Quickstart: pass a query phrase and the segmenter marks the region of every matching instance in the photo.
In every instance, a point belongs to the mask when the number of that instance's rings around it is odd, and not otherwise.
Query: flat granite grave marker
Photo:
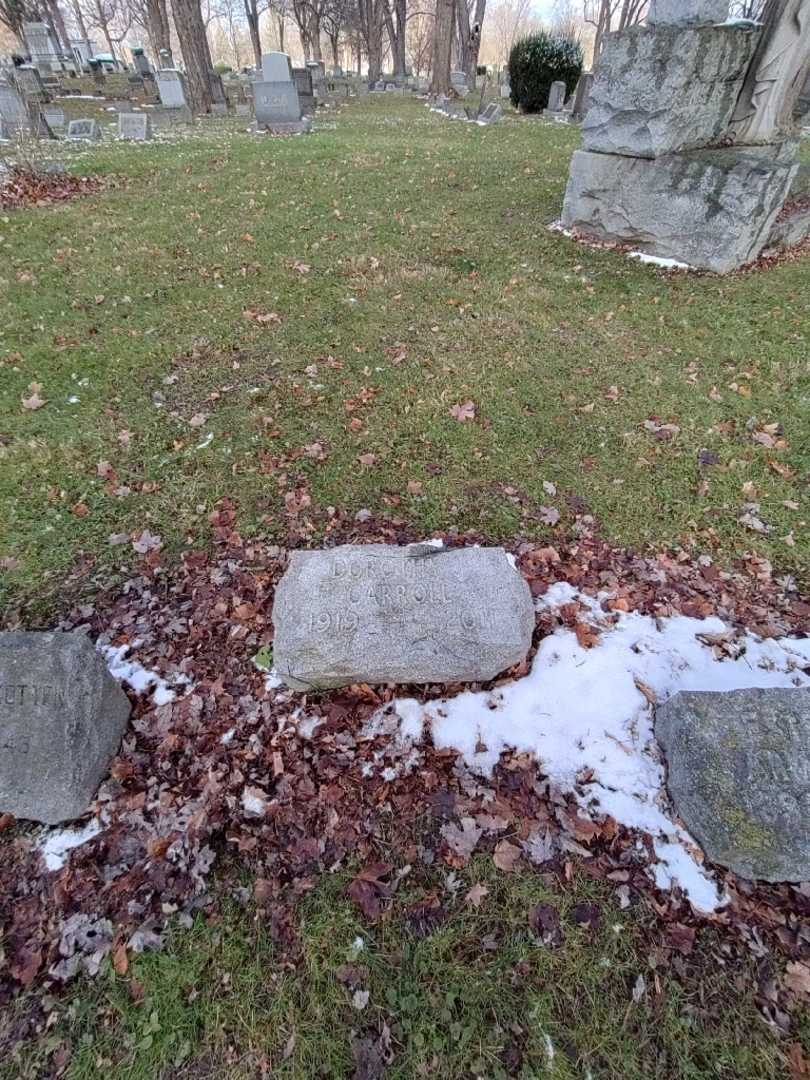
[[[0,633],[0,813],[9,813],[18,818],[54,824],[74,819],[85,813],[121,742],[130,715],[130,703],[87,636],[71,633]]]
[[[324,551],[295,551],[278,587],[274,604],[274,667],[286,684],[297,689],[338,687],[355,683],[441,683],[487,681],[525,658],[530,647],[534,623],[534,609],[529,587],[501,548],[444,549],[422,544],[402,547],[374,544],[361,546],[344,546]]]
[[[728,867],[745,878],[772,881],[810,881],[810,689],[771,689],[678,693],[656,711],[655,734],[664,749],[668,768],[667,785],[676,810],[711,860]]]

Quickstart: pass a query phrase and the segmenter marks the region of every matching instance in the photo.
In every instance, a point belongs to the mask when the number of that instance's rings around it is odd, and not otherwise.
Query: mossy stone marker
[[[668,770],[668,788],[678,814],[712,860],[749,879],[772,881],[810,881],[810,689],[742,689],[728,692],[680,692],[656,710],[655,733],[665,752]]]

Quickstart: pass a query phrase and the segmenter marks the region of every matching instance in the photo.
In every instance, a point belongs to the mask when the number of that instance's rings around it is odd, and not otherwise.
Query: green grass
[[[664,275],[613,253],[587,250],[545,228],[559,213],[575,128],[513,120],[485,129],[438,119],[417,102],[384,99],[353,103],[310,138],[253,138],[222,120],[170,145],[106,146],[69,157],[72,168],[119,178],[108,191],[67,205],[6,214],[0,221],[0,542],[5,600],[53,606],[91,572],[104,579],[133,553],[107,543],[109,534],[149,527],[174,551],[208,542],[210,508],[224,495],[237,501],[242,535],[285,536],[284,493],[303,486],[311,496],[316,538],[329,506],[352,516],[361,508],[392,513],[422,530],[475,527],[496,537],[547,532],[532,510],[553,503],[571,527],[565,496],[578,496],[617,542],[694,545],[723,559],[756,550],[787,571],[808,565],[805,482],[810,466],[810,262],[796,260],[759,274],[729,277]],[[751,440],[748,424],[782,423],[787,446],[774,451]],[[744,504],[754,500],[772,532],[762,537],[737,523]],[[680,426],[675,440],[659,443],[641,426],[651,415]],[[34,412],[21,408],[31,383],[40,383],[47,405]],[[448,410],[471,398],[477,422],[459,423]],[[327,459],[285,458],[315,441],[323,445]],[[696,458],[701,447],[716,451],[721,463],[700,471]],[[243,311],[279,314],[281,323],[258,324]],[[501,490],[505,484],[522,493],[526,514]],[[115,484],[96,474],[100,460],[114,466]],[[365,388],[371,402],[347,406]],[[371,468],[357,462],[367,452],[377,456]]]
[[[651,917],[643,908],[620,911],[610,890],[581,876],[565,887],[540,874],[503,875],[479,857],[459,878],[455,899],[444,891],[441,875],[433,874],[397,897],[391,916],[372,928],[363,923],[344,895],[348,877],[325,878],[303,904],[298,918],[303,958],[296,974],[279,963],[261,920],[234,908],[209,926],[201,918],[191,931],[178,931],[165,952],[137,957],[124,977],[106,967],[95,981],[78,985],[64,998],[46,1003],[47,1028],[6,1047],[0,1065],[1,1080],[43,1076],[55,1053],[68,1063],[64,1076],[74,1080],[113,1075],[122,1080],[154,1080],[159,1077],[353,1077],[353,1039],[376,1038],[386,1024],[391,1034],[391,1059],[385,1078],[399,1080],[437,1074],[452,1080],[474,1076],[596,1080],[767,1080],[785,1075],[785,1048],[755,1012],[753,966],[733,961],[707,929],[676,979]],[[558,948],[541,944],[530,931],[529,914],[537,903],[551,904],[559,911],[565,940]],[[407,915],[408,905],[436,894],[449,909],[445,921],[428,929]],[[0,1043],[32,1013],[30,999],[23,999],[0,1020]],[[602,917],[596,930],[578,926],[572,909],[581,903],[595,903]],[[466,892],[476,882],[490,889],[477,911],[464,902]],[[351,1004],[355,987],[370,993],[362,1011]],[[345,964],[361,969],[347,989]],[[640,975],[644,991],[633,1001]]]

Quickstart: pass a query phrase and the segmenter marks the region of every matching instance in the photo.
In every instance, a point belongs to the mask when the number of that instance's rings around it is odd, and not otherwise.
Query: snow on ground
[[[718,617],[701,620],[680,616],[661,620],[636,613],[604,613],[599,602],[559,582],[537,604],[552,611],[577,599],[587,611],[587,622],[602,629],[596,646],[582,649],[574,633],[562,627],[541,642],[530,675],[487,692],[469,692],[423,705],[411,698],[395,702],[402,743],[410,747],[425,723],[437,748],[457,748],[472,769],[488,776],[506,749],[534,753],[549,779],[566,791],[577,790],[581,807],[612,815],[619,823],[651,834],[660,862],[652,871],[659,887],[680,884],[696,908],[712,911],[724,902],[717,888],[693,856],[694,845],[687,833],[673,821],[664,790],[664,772],[654,736],[652,708],[640,685],[662,702],[680,690],[726,691],[740,688],[810,686],[810,678],[800,670],[810,664],[810,640],[764,640],[746,634],[739,640],[735,658],[721,657],[697,635],[721,635],[729,629]],[[584,784],[577,782],[589,769],[592,775]]]
[[[118,647],[98,643],[97,648],[106,661],[109,671],[118,681],[126,683],[136,694],[150,693],[154,705],[159,706],[167,704],[176,699],[176,688],[189,685],[189,679],[183,675],[175,675],[170,683],[157,673],[146,668],[137,661],[126,658],[131,646],[126,644]]]
[[[40,848],[48,871],[58,871],[64,866],[69,851],[89,841],[99,834],[101,830],[101,825],[97,818],[93,818],[85,825],[79,828],[67,829],[59,829],[48,832],[40,843]]]
[[[669,270],[692,270],[690,265],[673,259],[656,256],[640,251],[633,251],[629,253],[629,258],[636,259],[642,263]]]

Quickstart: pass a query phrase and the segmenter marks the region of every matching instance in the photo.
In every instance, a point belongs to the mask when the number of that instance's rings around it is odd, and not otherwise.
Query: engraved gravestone
[[[152,139],[152,131],[149,117],[146,113],[121,112],[118,117],[118,138],[124,140],[145,141]]]
[[[534,608],[528,585],[501,548],[444,549],[422,544],[401,547],[374,544],[365,546],[344,546],[326,551],[295,551],[278,587],[273,608],[275,669],[288,686],[301,689],[337,687],[354,683],[444,683],[487,680],[524,659],[530,647],[534,623]]]
[[[85,813],[120,744],[130,713],[129,701],[86,636],[70,633],[0,633],[0,812],[53,825],[76,818]]]
[[[810,688],[800,689],[751,689],[726,692],[680,692],[656,710],[655,733],[664,750],[668,769],[667,785],[676,810],[711,860],[730,868],[745,878],[775,881],[810,881]]]
[[[66,137],[69,140],[84,140],[97,141],[101,139],[101,131],[96,119],[77,119],[69,121]]]

